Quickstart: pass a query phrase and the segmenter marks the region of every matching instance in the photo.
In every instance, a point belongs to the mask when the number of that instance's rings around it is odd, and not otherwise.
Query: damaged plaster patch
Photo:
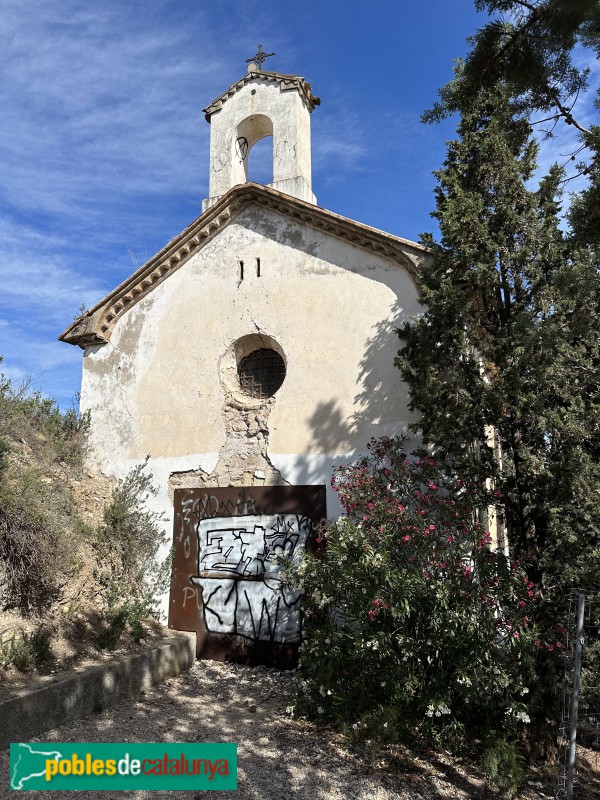
[[[183,489],[203,487],[208,485],[207,481],[210,479],[210,474],[204,470],[199,468],[185,471],[175,472],[170,474],[168,482],[168,492],[169,500],[174,504],[174,493],[175,489]]]
[[[236,485],[288,485],[271,461],[268,455],[268,444],[269,440],[268,419],[274,400],[270,398],[262,403],[259,408],[246,408],[230,399],[224,406],[223,415],[226,437],[226,441],[211,477],[217,477],[221,486]]]
[[[226,441],[219,455],[218,462],[210,474],[201,469],[171,473],[169,480],[169,497],[173,500],[173,493],[176,488],[193,488],[239,486],[267,486],[290,485],[272,463],[268,454],[269,433],[267,424],[270,411],[274,402],[272,398],[263,402],[259,408],[244,408],[229,396],[223,409],[223,418],[226,436]]]
[[[172,473],[169,479],[169,496],[173,499],[174,488],[193,488],[239,486],[267,486],[290,485],[271,461],[268,454],[269,434],[268,421],[275,397],[258,398],[245,395],[240,386],[237,373],[237,368],[241,360],[255,350],[267,347],[272,348],[285,360],[285,355],[276,341],[266,334],[260,332],[242,337],[229,346],[219,363],[219,372],[224,394],[222,413],[225,440],[216,465],[210,474],[201,469]]]

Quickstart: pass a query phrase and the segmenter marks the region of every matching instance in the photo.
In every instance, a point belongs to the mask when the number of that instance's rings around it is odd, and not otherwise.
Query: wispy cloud
[[[235,36],[219,41],[200,6],[183,12],[173,0],[123,3],[111,0],[96,5],[64,0],[60,3],[4,1],[0,24],[0,44],[3,54],[3,79],[0,85],[2,116],[0,134],[0,354],[5,354],[4,372],[16,378],[42,375],[43,388],[68,402],[78,382],[81,351],[56,342],[56,335],[69,323],[80,304],[92,305],[133,269],[132,260],[143,261],[198,213],[201,198],[206,195],[208,128],[201,113],[203,105],[222,90],[222,75],[231,73],[232,55],[240,50]]]
[[[171,22],[156,27],[139,4],[109,2],[89,9],[69,0],[57,5],[34,1],[27,4],[7,3],[1,26],[4,72],[0,99],[3,109],[3,124],[0,130],[0,154],[3,165],[4,199],[20,210],[82,217],[81,206],[115,191],[115,181],[122,181],[119,192],[164,193],[199,190],[190,181],[188,161],[204,148],[208,133],[200,111],[209,81],[198,80],[201,63],[207,67],[205,74],[216,76],[223,71],[226,56],[218,51],[210,35],[202,36],[201,19],[196,26],[197,48],[190,48],[191,29]],[[181,54],[202,51],[195,60]],[[155,65],[161,66],[157,82]],[[200,169],[196,184],[204,177]]]
[[[0,349],[5,358],[2,368],[16,377],[41,375],[36,385],[68,404],[79,384],[81,350],[56,342],[56,335],[68,325],[81,302],[91,306],[200,213],[201,199],[208,194],[208,147],[210,130],[201,109],[244,73],[244,59],[254,53],[259,40],[276,53],[272,68],[306,75],[324,101],[312,117],[313,187],[325,207],[413,239],[427,225],[432,171],[442,163],[444,130],[421,126],[401,81],[377,83],[377,76],[356,69],[352,48],[363,47],[363,30],[355,29],[362,13],[341,2],[330,5],[308,0],[302,13],[269,0],[138,0],[83,3],[79,0],[3,0],[0,27],[3,72],[0,90]],[[370,65],[374,71],[397,70],[416,86],[417,81],[398,54],[398,29],[391,25],[376,36],[382,59]],[[426,81],[430,53],[423,56],[418,81]],[[423,88],[424,96],[435,91],[431,85]]]
[[[313,113],[312,126],[312,155],[313,169],[316,178],[329,176],[364,169],[365,157],[368,151],[367,136],[367,125],[353,106],[349,95],[343,91],[341,87],[337,87],[336,94]]]
[[[12,316],[13,320],[33,321],[29,317],[35,319],[37,326],[60,325],[64,322],[66,309],[74,311],[83,303],[90,305],[106,291],[107,285],[95,276],[78,272],[69,264],[59,248],[40,233],[22,224],[13,226],[5,220],[0,222],[0,313]]]

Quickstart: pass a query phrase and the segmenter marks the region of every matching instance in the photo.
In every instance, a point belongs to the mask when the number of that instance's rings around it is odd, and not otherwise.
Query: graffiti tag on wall
[[[282,585],[281,572],[285,558],[293,560],[304,548],[312,529],[312,518],[302,515],[283,514],[209,518],[197,524],[198,548],[198,575],[191,577],[191,581],[202,588],[203,613],[206,630],[216,633],[239,635],[251,640],[296,642],[300,640],[300,593]]]
[[[179,489],[175,491],[174,558],[169,620],[170,626],[182,630],[195,630],[198,635],[198,651],[200,655],[205,651],[215,657],[229,652],[226,640],[246,642],[245,646],[296,647],[301,638],[300,594],[282,582],[283,561],[295,561],[302,553],[310,539],[315,524],[325,517],[325,488],[321,486],[250,487],[242,489]]]

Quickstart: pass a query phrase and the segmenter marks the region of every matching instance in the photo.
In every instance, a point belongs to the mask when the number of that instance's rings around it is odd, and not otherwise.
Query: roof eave
[[[423,246],[352,220],[271,188],[253,183],[245,183],[232,188],[148,261],[94,306],[77,319],[59,336],[59,340],[85,348],[92,345],[104,344],[109,340],[115,324],[125,311],[144,297],[206,244],[238,213],[252,203],[268,208],[326,232],[350,243],[388,257],[405,268],[417,284],[417,261],[431,251]]]
[[[206,119],[210,124],[212,115],[220,111],[224,103],[245,85],[253,80],[260,79],[279,83],[282,90],[290,90],[295,89],[300,93],[310,112],[321,103],[320,98],[313,95],[311,89],[311,85],[304,77],[260,70],[255,70],[247,73],[216,98],[203,110]]]

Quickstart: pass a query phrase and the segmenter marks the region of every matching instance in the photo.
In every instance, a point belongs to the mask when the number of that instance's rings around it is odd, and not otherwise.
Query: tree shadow
[[[406,436],[406,448],[413,449],[419,445],[419,439],[408,427],[418,419],[409,409],[409,398],[408,387],[403,381],[395,363],[399,348],[397,330],[408,316],[401,302],[398,298],[390,307],[388,318],[373,324],[360,363],[347,367],[354,370],[356,391],[352,399],[352,414],[344,414],[340,399],[333,398],[316,406],[309,420],[312,432],[309,450],[335,456],[338,464],[355,460],[362,453],[366,452],[369,440],[383,436]]]
[[[204,661],[195,665],[191,671],[113,707],[48,731],[30,741],[57,742],[158,742],[189,743],[232,742],[238,744],[238,788],[235,796],[240,800],[257,800],[267,797],[325,800],[334,797],[367,800],[376,796],[384,800],[403,797],[418,798],[476,797],[477,781],[454,770],[450,763],[441,765],[446,782],[457,788],[454,794],[439,790],[432,779],[432,772],[417,752],[406,747],[400,769],[391,762],[382,770],[378,759],[366,756],[363,749],[352,749],[347,740],[324,727],[318,727],[309,721],[290,717],[285,708],[295,703],[293,674],[262,668],[236,667]],[[188,800],[222,797],[222,792],[209,790],[195,793],[188,791],[161,791],[160,797]],[[34,800],[60,800],[71,793],[49,789],[28,794]],[[132,799],[158,797],[156,791],[129,791],[125,796]],[[5,775],[9,774],[8,748],[0,753],[0,767]],[[97,797],[97,791],[76,791],[72,796],[82,800],[92,800]]]

